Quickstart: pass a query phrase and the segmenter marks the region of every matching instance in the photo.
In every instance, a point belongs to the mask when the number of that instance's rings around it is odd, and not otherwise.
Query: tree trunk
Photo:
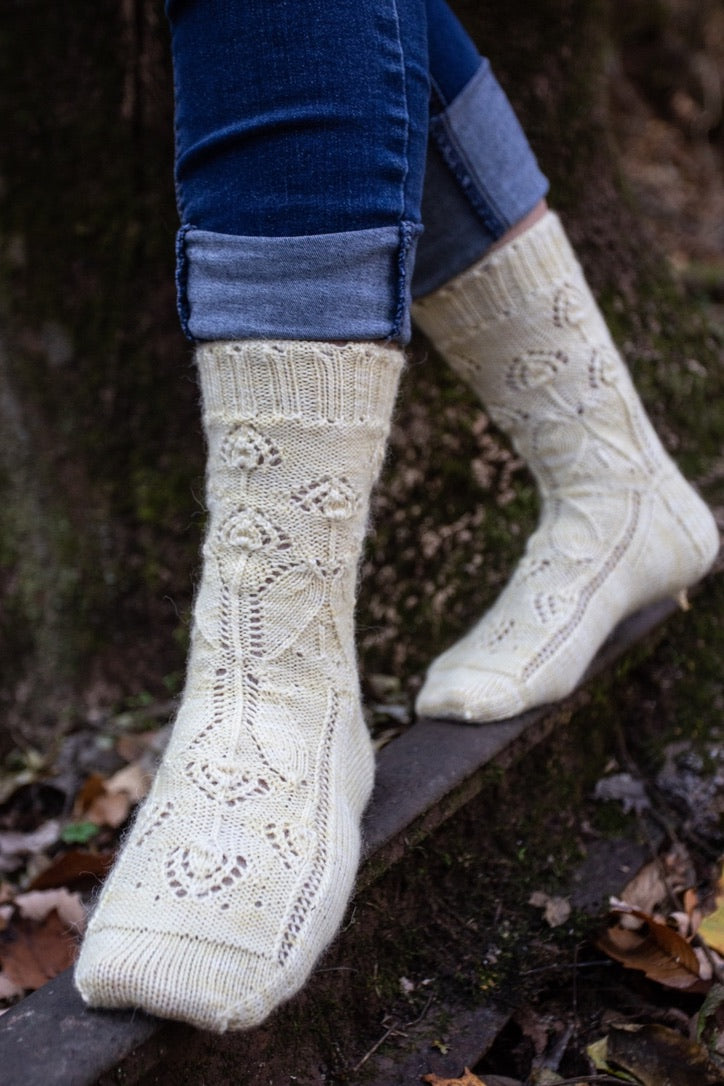
[[[179,687],[185,650],[185,629],[201,532],[203,455],[189,348],[177,329],[173,293],[172,89],[165,22],[157,0],[124,0],[120,4],[7,0],[0,43],[5,150],[1,181],[0,308],[0,709],[7,726],[0,747],[40,745],[79,721],[102,721],[104,714],[135,697],[164,698]],[[713,342],[696,314],[688,312],[649,245],[646,225],[621,179],[612,123],[612,86],[634,85],[623,64],[637,45],[696,37],[710,5],[655,0],[457,0],[456,9],[496,68],[551,179],[553,197],[625,347],[663,437],[717,497],[722,483],[714,468],[724,421],[710,406],[723,390]],[[530,481],[474,403],[421,347],[421,359],[406,377],[387,475],[378,496],[360,608],[360,646],[365,670],[414,688],[425,661],[497,591],[536,516]],[[663,96],[640,76],[637,93]]]

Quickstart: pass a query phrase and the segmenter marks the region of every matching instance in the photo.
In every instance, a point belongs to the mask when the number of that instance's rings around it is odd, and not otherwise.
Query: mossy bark
[[[0,710],[7,726],[1,743],[45,743],[59,722],[149,685],[153,691],[178,664],[179,648],[172,636],[178,614],[168,600],[178,579],[187,581],[198,544],[192,488],[203,467],[188,349],[177,329],[173,292],[172,94],[162,6],[145,0],[106,5],[80,0],[71,6],[32,1],[7,5],[0,34],[1,97],[4,120],[0,244],[0,316],[3,342],[0,408]],[[186,583],[180,594],[183,608],[190,592]]]
[[[45,744],[57,725],[141,691],[164,697],[182,669],[185,637],[177,615],[189,610],[202,521],[199,503],[203,458],[189,348],[177,329],[173,295],[172,81],[162,6],[149,0],[106,5],[76,0],[71,7],[42,0],[9,0],[0,31],[4,148],[0,194],[0,315],[3,345],[0,378],[0,710],[9,726],[4,742]],[[552,185],[552,194],[611,317],[663,435],[695,475],[711,478],[724,422],[711,407],[723,390],[713,342],[696,315],[688,312],[651,251],[639,214],[622,185],[609,123],[609,89],[620,51],[608,0],[459,0],[454,4],[514,101]],[[387,475],[378,496],[360,609],[360,643],[365,671],[392,674],[413,688],[426,659],[466,625],[500,587],[536,515],[531,482],[475,405],[418,342],[403,392]],[[631,0],[644,21],[651,1]]]

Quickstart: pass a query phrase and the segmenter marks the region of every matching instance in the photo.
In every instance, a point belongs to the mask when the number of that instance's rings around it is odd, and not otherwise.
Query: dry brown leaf
[[[651,914],[671,898],[671,894],[687,890],[692,885],[695,875],[688,852],[683,846],[679,845],[673,847],[665,854],[643,865],[621,892],[620,898],[628,904]]]
[[[25,990],[35,990],[57,975],[72,964],[76,955],[76,941],[69,932],[68,926],[58,915],[57,911],[51,911],[42,923],[17,918],[10,927],[0,935],[0,958],[4,975],[9,981]]]
[[[88,807],[84,813],[84,819],[97,825],[110,827],[115,829],[122,825],[127,818],[132,806],[132,801],[126,792],[110,793],[104,792],[95,799]]]
[[[422,1082],[428,1083],[431,1086],[486,1086],[485,1082],[467,1068],[464,1068],[463,1078],[442,1078],[434,1074],[430,1074],[422,1076]]]
[[[90,774],[76,797],[72,817],[116,829],[125,822],[131,810],[147,793],[150,786],[151,776],[139,761],[123,768],[107,779],[98,774]]]
[[[696,955],[688,942],[680,934],[641,910],[628,907],[622,902],[614,911],[625,919],[631,916],[645,925],[634,930],[620,922],[602,933],[596,941],[599,948],[626,967],[642,971],[651,979],[666,986],[681,989],[689,989],[703,984]]]
[[[111,794],[107,791],[105,778],[95,773],[89,776],[77,794],[73,810],[73,819],[117,828],[126,820],[131,807],[131,801],[127,794],[122,792]]]
[[[63,886],[81,892],[88,892],[96,888],[102,882],[112,865],[114,854],[110,852],[95,852],[78,849],[73,849],[61,854],[35,878],[29,890],[45,890]]]
[[[662,865],[658,859],[645,864],[627,884],[620,894],[620,898],[629,905],[649,913],[653,913],[661,903],[668,898],[668,889],[663,876]]]
[[[105,791],[109,794],[126,793],[133,804],[137,804],[147,793],[151,784],[152,778],[141,762],[137,761],[118,771],[105,781]]]
[[[100,796],[104,793],[105,778],[100,774],[96,773],[92,773],[85,781],[76,796],[73,809],[73,819],[78,820],[82,819],[90,805]]]

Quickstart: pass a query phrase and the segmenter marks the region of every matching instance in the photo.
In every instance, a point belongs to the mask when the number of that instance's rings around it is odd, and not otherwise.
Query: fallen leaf
[[[452,1079],[446,1078],[441,1078],[434,1074],[430,1074],[422,1076],[422,1081],[433,1086],[487,1086],[487,1084],[467,1068],[464,1068],[463,1078],[456,1078]]]
[[[76,796],[73,809],[73,818],[80,820],[94,800],[103,794],[105,779],[100,773],[92,773],[86,779]]]
[[[609,928],[595,940],[599,948],[626,967],[642,971],[651,979],[669,987],[687,989],[702,983],[697,958],[690,944],[678,933],[649,914],[619,902],[613,910],[625,920]],[[625,922],[630,917],[642,922],[642,926],[634,930]]]
[[[66,805],[67,798],[64,792],[55,785],[26,777],[22,784],[23,772],[16,779],[17,786],[0,806],[0,826],[4,831],[11,830],[21,832],[30,832],[48,820],[57,818]]]
[[[560,897],[552,897],[542,891],[535,891],[530,896],[529,903],[535,907],[544,909],[544,917],[549,926],[554,927],[562,925],[569,919],[571,912],[571,906],[567,899]]]
[[[34,891],[18,895],[15,899],[15,905],[24,919],[42,921],[54,910],[65,924],[80,930],[84,929],[86,912],[79,895],[72,893],[64,888]]]
[[[76,797],[72,817],[81,825],[105,825],[116,828],[124,822],[132,805],[129,796],[123,792],[109,793],[106,787],[106,779],[95,772],[88,777]],[[85,843],[76,837],[72,843]]]
[[[68,930],[68,926],[58,915],[57,911],[52,911],[41,923],[19,918],[0,935],[0,958],[4,975],[9,981],[25,990],[35,990],[73,964],[77,952],[76,942]]]
[[[26,990],[12,981],[0,970],[0,1000],[11,1000],[23,995]]]
[[[621,899],[629,905],[649,913],[653,913],[661,903],[668,899],[668,889],[663,874],[662,865],[659,859],[646,863],[626,885],[619,895]]]
[[[132,804],[137,804],[147,795],[152,781],[152,776],[139,760],[122,768],[105,781],[105,791],[109,794],[125,793],[130,799]]]
[[[713,981],[714,970],[711,960],[712,955],[719,957],[715,952],[700,946],[694,946],[693,949],[699,964],[699,974],[702,981]]]
[[[117,828],[125,822],[132,808],[147,794],[151,781],[151,776],[139,761],[123,768],[107,779],[98,774],[91,774],[87,779],[77,795],[73,811],[73,817],[86,823]]]
[[[614,1026],[609,1030],[607,1050],[609,1061],[634,1075],[645,1086],[696,1086],[721,1086],[721,1075],[713,1066],[704,1048],[671,1028],[658,1024]]]
[[[121,826],[126,820],[133,804],[128,794],[124,792],[110,793],[104,792],[91,803],[85,812],[85,816],[88,821],[103,826],[107,826],[115,829]]]
[[[514,1021],[526,1038],[532,1043],[536,1059],[542,1058],[549,1046],[550,1030],[553,1025],[550,1016],[542,1015],[531,1007],[527,1006],[515,1013]]]
[[[94,852],[86,850],[73,849],[61,854],[34,880],[30,887],[31,890],[44,890],[64,886],[82,893],[94,890],[105,877],[113,862],[114,854],[110,852]]]
[[[715,904],[715,910],[702,919],[697,930],[698,936],[710,947],[720,953],[724,954],[724,872],[723,870],[716,885]]]
[[[716,1015],[716,1013],[724,1003],[724,985],[718,984],[714,984],[708,993],[698,1013],[696,1021],[696,1040],[700,1041],[709,1020]]]
[[[614,1068],[608,1060],[608,1037],[604,1037],[588,1045],[586,1051],[595,1069],[630,1083],[634,1083],[641,1086],[640,1080],[624,1071]]]
[[[649,807],[650,803],[643,782],[628,773],[618,773],[601,779],[596,784],[594,791],[594,798],[603,801],[621,801],[625,814],[633,810],[638,813]]]
[[[45,822],[33,832],[27,833],[8,831],[0,833],[0,872],[10,872],[16,870],[21,864],[21,857],[42,851],[57,842],[60,832],[60,825],[58,821],[53,819]]]

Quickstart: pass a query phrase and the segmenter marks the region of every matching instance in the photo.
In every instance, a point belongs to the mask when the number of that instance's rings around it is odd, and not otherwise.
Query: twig
[[[353,1068],[352,1071],[354,1073],[358,1072],[367,1061],[381,1046],[391,1035],[397,1031],[398,1025],[394,1025],[389,1027],[372,1047]]]
[[[574,970],[572,980],[572,1009],[574,1022],[578,1022],[578,977],[577,970]],[[574,965],[577,964],[579,951],[581,943],[577,943],[574,952]],[[570,1033],[566,1041],[566,1046],[570,1038]],[[573,1030],[573,1026],[571,1026],[571,1033]]]
[[[414,1019],[401,1026],[398,1022],[389,1027],[352,1070],[352,1073],[356,1073],[381,1046],[388,1038],[394,1034],[400,1036],[404,1036],[404,1031],[408,1029],[422,1021],[426,1015],[433,1000],[433,996],[431,993],[421,1013]]]
[[[403,1029],[408,1029],[415,1025],[419,1024],[425,1017],[433,1000],[433,996],[431,993],[421,1013],[412,1021],[405,1023]]]
[[[602,959],[589,961],[559,964],[553,964],[520,971],[519,976],[528,976],[541,973],[557,971],[573,971],[591,967],[602,967],[607,968],[612,965],[611,959]]]

